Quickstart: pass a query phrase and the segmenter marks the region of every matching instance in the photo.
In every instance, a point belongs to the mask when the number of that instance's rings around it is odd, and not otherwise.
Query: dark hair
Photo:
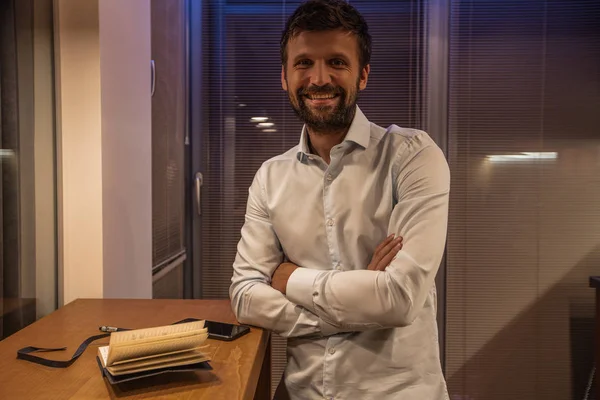
[[[288,19],[285,26],[280,43],[281,65],[285,65],[287,61],[287,45],[290,39],[305,31],[322,31],[340,29],[353,33],[357,36],[359,51],[359,62],[362,70],[370,61],[371,51],[371,37],[368,31],[368,26],[365,20],[355,8],[343,0],[309,0],[298,7],[295,11]]]

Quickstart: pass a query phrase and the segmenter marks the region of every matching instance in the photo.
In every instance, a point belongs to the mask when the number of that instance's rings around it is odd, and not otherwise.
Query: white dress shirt
[[[370,123],[357,106],[355,118],[343,142],[332,148],[330,164],[308,151],[306,127],[302,132],[299,145],[284,153],[265,162],[258,171],[250,188],[245,221],[235,261],[230,293],[233,310],[241,323],[263,327],[288,338],[288,361],[284,376],[285,385],[292,399],[316,399],[439,400],[448,399],[446,384],[441,370],[436,319],[436,292],[434,280],[444,252],[447,228],[450,173],[444,154],[425,132],[392,126],[386,129]],[[385,271],[366,270],[376,246],[392,233],[403,236],[403,248]],[[284,259],[300,266],[289,278],[285,295],[270,287],[271,275]]]

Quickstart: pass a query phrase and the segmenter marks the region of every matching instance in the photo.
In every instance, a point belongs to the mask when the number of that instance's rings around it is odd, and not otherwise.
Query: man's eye
[[[345,61],[344,61],[340,59],[334,59],[330,61],[331,65],[338,67],[341,67],[346,65]]]
[[[300,60],[294,65],[302,67],[310,66],[313,63],[309,60]]]

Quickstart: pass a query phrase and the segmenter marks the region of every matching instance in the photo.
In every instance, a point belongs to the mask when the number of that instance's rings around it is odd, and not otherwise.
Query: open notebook
[[[134,379],[159,373],[204,368],[210,368],[206,363],[210,360],[205,343],[209,333],[204,326],[204,320],[150,328],[111,333],[109,345],[98,348],[98,358],[104,371],[108,373],[107,377],[112,381],[120,381]]]

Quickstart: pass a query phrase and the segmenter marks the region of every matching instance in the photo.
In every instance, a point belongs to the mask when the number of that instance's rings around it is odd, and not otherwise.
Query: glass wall
[[[600,5],[598,1],[503,1],[463,0],[451,2],[449,117],[449,153],[452,181],[447,258],[447,373],[451,393],[458,399],[546,399],[550,400],[583,399],[593,365],[594,293],[588,286],[588,276],[600,274]]]
[[[0,340],[56,309],[57,305],[56,255],[56,205],[54,99],[52,12],[52,0],[5,0],[0,3],[0,173],[0,312]]]

